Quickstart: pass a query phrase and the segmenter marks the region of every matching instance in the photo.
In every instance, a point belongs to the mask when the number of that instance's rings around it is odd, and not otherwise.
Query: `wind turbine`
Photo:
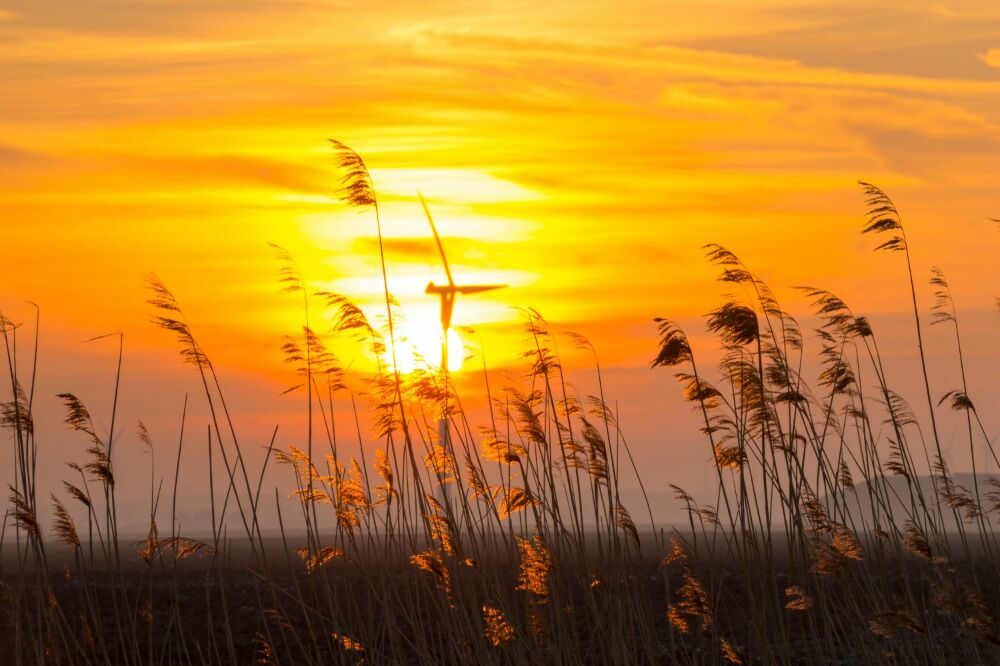
[[[432,281],[428,283],[424,293],[439,295],[442,333],[442,345],[440,361],[440,368],[446,397],[449,376],[448,359],[448,337],[456,297],[460,294],[467,295],[486,292],[508,286],[500,284],[476,285],[456,285],[453,278],[442,243],[431,214],[422,194],[418,193],[419,198],[438,248],[447,280],[447,285],[437,285]],[[445,450],[451,453],[450,436],[446,409],[444,410],[438,423],[439,439]],[[442,495],[446,494],[442,485]]]

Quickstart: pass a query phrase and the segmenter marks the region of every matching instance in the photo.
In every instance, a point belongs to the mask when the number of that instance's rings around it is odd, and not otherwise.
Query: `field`
[[[250,468],[209,354],[170,288],[154,279],[148,289],[156,324],[176,337],[183,359],[197,376],[213,416],[203,463],[210,469],[212,534],[198,539],[175,529],[181,444],[175,468],[150,478],[149,497],[121,497],[116,491],[114,436],[101,437],[85,404],[65,393],[66,425],[88,443],[88,458],[60,488],[39,487],[36,476],[40,447],[33,430],[34,377],[18,375],[31,330],[1,318],[9,379],[1,415],[14,464],[0,558],[0,655],[10,664],[428,664],[457,663],[668,664],[971,664],[1000,662],[997,516],[1000,481],[978,471],[952,475],[934,414],[947,409],[960,413],[972,462],[998,464],[988,428],[967,389],[957,310],[945,275],[934,269],[928,285],[913,270],[903,223],[890,197],[875,185],[861,184],[867,213],[859,226],[882,251],[903,254],[918,346],[911,353],[925,382],[907,390],[927,402],[928,422],[920,422],[887,378],[873,326],[837,296],[818,288],[805,289],[822,326],[805,332],[748,265],[721,245],[706,245],[707,258],[735,295],[708,314],[707,325],[723,352],[718,367],[705,367],[684,329],[662,317],[649,341],[650,372],[676,374],[680,395],[698,415],[718,492],[704,498],[673,488],[689,522],[668,529],[646,505],[623,506],[622,480],[641,479],[642,461],[623,437],[610,395],[576,396],[557,348],[567,342],[592,351],[597,378],[602,376],[597,352],[583,336],[559,337],[534,310],[524,314],[530,341],[523,384],[492,389],[490,422],[470,423],[445,373],[429,370],[403,374],[383,366],[369,379],[376,432],[365,434],[361,460],[344,455],[330,416],[343,376],[328,345],[352,337],[383,358],[395,351],[394,302],[385,283],[386,326],[373,325],[346,295],[309,291],[290,256],[282,255],[281,286],[304,299],[302,333],[283,347],[296,369],[310,433],[299,448],[270,447],[264,465],[282,465],[287,486],[264,487],[265,469]],[[931,389],[923,344],[927,316],[953,334],[963,384],[946,393]],[[379,220],[377,194],[361,156],[334,142],[344,176],[342,199]],[[149,503],[149,536],[137,547],[119,536],[116,511],[121,502]],[[313,331],[308,313],[323,307],[334,314],[335,332]],[[937,297],[932,313],[919,312],[917,290],[930,288]],[[295,515],[281,515],[279,496],[298,497]],[[277,525],[259,520],[264,506],[278,508]],[[55,521],[40,523],[50,506]],[[822,368],[814,380],[802,369]]]

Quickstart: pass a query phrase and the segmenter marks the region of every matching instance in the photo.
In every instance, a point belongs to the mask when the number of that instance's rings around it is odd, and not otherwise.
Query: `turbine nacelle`
[[[485,292],[504,287],[506,285],[456,285],[452,284],[444,285],[437,285],[430,281],[425,289],[425,293],[439,296],[441,304],[441,324],[445,337],[451,325],[451,321],[456,295],[461,294],[472,294]]]

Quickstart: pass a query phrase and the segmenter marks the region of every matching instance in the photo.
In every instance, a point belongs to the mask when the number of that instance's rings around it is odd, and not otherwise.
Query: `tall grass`
[[[706,319],[722,350],[718,368],[696,363],[702,354],[673,320],[657,318],[658,342],[650,344],[653,369],[672,369],[700,421],[717,489],[705,502],[674,486],[688,521],[666,531],[647,502],[634,514],[622,504],[622,488],[638,483],[642,455],[632,452],[605,391],[598,353],[582,335],[557,336],[538,312],[524,310],[527,339],[524,381],[497,391],[483,367],[489,421],[475,428],[450,382],[431,369],[401,375],[396,362],[373,370],[366,397],[351,389],[336,353],[347,345],[367,345],[379,361],[396,350],[399,312],[390,292],[375,185],[360,155],[335,141],[346,203],[371,212],[379,238],[386,314],[384,327],[370,320],[346,295],[312,291],[291,256],[278,247],[280,285],[301,300],[302,328],[281,345],[303,398],[305,445],[276,448],[276,429],[258,469],[246,457],[214,365],[173,293],[155,278],[148,283],[154,324],[176,336],[182,358],[195,372],[210,419],[202,434],[189,428],[186,399],[174,461],[162,464],[163,451],[141,424],[136,436],[150,454],[149,529],[141,544],[124,544],[118,534],[114,429],[103,438],[82,400],[65,392],[66,424],[86,442],[86,460],[69,464],[74,474],[51,498],[53,525],[45,529],[36,481],[39,451],[32,418],[37,354],[37,319],[28,346],[32,376],[20,377],[25,328],[0,317],[11,395],[0,414],[11,441],[12,479],[2,543],[14,553],[0,592],[0,655],[14,664],[591,663],[992,663],[998,660],[996,511],[1000,508],[1000,482],[979,472],[985,457],[1000,464],[969,390],[956,304],[943,272],[933,270],[934,322],[952,327],[962,386],[938,395],[928,378],[916,281],[898,212],[884,191],[863,183],[868,209],[864,232],[890,234],[880,248],[904,252],[931,437],[890,382],[872,325],[833,293],[804,287],[820,326],[808,336],[745,262],[721,245],[706,246],[707,257],[737,294]],[[208,471],[211,539],[199,541],[181,533],[176,515],[182,456],[201,456]],[[944,455],[934,413],[945,406],[962,411],[973,469],[971,489],[956,483]],[[578,396],[559,355],[562,341],[592,353],[599,394]],[[279,539],[266,538],[262,517],[273,502]],[[282,466],[286,487],[264,487],[271,463]],[[358,405],[367,402],[376,428],[367,437]],[[316,312],[332,317],[333,330],[315,331]],[[161,529],[165,490],[170,494],[170,529]],[[286,495],[297,498],[295,515],[287,515]],[[448,437],[439,435],[438,419],[447,419]]]

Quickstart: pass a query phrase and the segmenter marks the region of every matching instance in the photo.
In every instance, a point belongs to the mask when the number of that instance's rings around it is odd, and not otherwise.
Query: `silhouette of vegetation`
[[[0,655],[11,664],[394,664],[491,663],[691,664],[996,663],[1000,658],[997,519],[1000,512],[1000,479],[981,472],[986,462],[1000,463],[968,385],[957,306],[943,271],[931,269],[932,321],[953,333],[961,385],[943,393],[929,384],[914,272],[899,211],[883,190],[862,182],[867,211],[862,231],[888,238],[876,247],[905,255],[930,436],[887,376],[874,328],[839,297],[820,288],[803,287],[819,326],[808,336],[747,263],[719,244],[704,248],[721,281],[739,291],[706,317],[722,351],[718,368],[695,364],[704,352],[675,321],[658,317],[650,372],[673,371],[700,422],[716,489],[705,504],[673,485],[688,522],[666,530],[647,503],[638,524],[622,500],[622,488],[636,482],[646,497],[637,461],[605,390],[599,355],[584,336],[568,333],[575,347],[592,352],[599,394],[577,396],[560,356],[557,336],[538,312],[523,311],[529,341],[523,383],[488,392],[491,421],[475,430],[445,374],[423,369],[406,375],[380,364],[367,380],[375,430],[352,457],[334,420],[350,419],[363,440],[359,412],[335,415],[333,395],[351,393],[336,351],[348,345],[367,345],[379,361],[393,348],[398,316],[381,253],[386,326],[374,325],[347,295],[312,290],[291,256],[278,247],[280,286],[301,300],[303,326],[281,348],[305,397],[306,446],[275,447],[276,430],[258,470],[247,459],[214,367],[175,295],[154,277],[148,282],[154,324],[173,334],[199,382],[211,419],[199,452],[188,451],[185,404],[171,480],[156,464],[167,453],[140,423],[136,437],[150,454],[149,534],[133,547],[118,537],[114,405],[106,438],[79,397],[63,392],[67,426],[84,440],[85,452],[58,494],[38,487],[39,444],[33,425],[34,376],[18,376],[26,328],[0,315],[9,379],[0,421],[12,444],[12,477],[0,548],[13,549],[14,570],[3,570],[0,585]],[[182,456],[202,456],[209,471],[210,540],[179,533],[177,498]],[[344,203],[373,213],[382,245],[376,186],[360,155],[333,140]],[[948,407],[963,414],[972,476],[952,474],[942,449],[934,412]],[[279,539],[265,537],[260,515],[273,501]],[[286,488],[263,487],[271,463],[281,466]],[[43,492],[49,492],[54,518],[50,528],[39,520]],[[281,495],[296,497],[296,517],[283,515]],[[333,324],[328,332],[314,329],[317,311]],[[37,319],[31,357],[37,367]]]

